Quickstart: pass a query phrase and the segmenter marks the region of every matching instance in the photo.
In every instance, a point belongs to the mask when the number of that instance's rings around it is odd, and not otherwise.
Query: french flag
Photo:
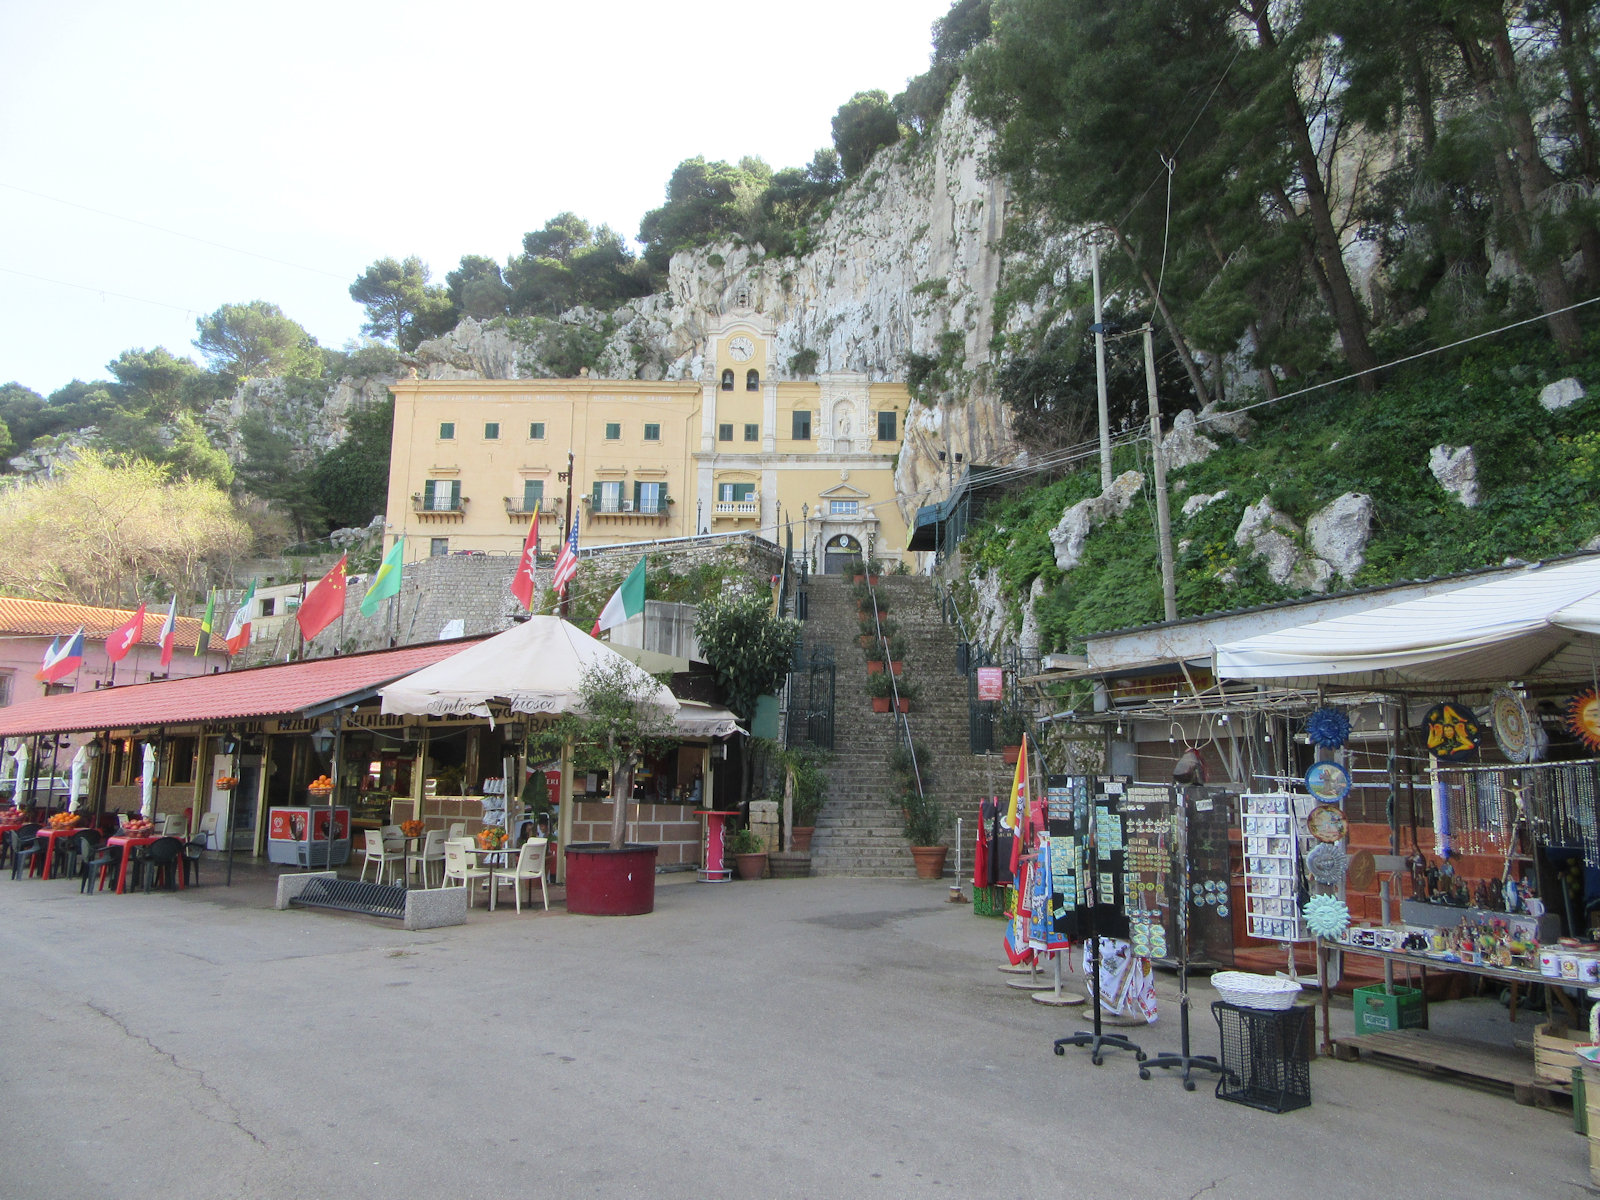
[[[35,674],[37,680],[47,683],[57,682],[82,666],[84,651],[84,628],[80,627],[79,631],[62,647],[59,638],[54,639],[44,658],[41,670]]]

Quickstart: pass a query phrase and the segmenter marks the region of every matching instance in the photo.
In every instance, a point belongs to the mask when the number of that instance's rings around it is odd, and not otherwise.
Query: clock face
[[[755,349],[754,342],[747,336],[737,336],[730,340],[728,347],[731,357],[738,362],[748,361],[754,353]]]

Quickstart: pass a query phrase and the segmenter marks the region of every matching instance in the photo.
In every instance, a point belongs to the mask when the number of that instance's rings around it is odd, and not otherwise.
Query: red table
[[[51,875],[55,848],[54,842],[59,836],[75,837],[86,831],[82,825],[67,828],[42,826],[37,830],[37,837],[47,843],[44,855],[42,878],[49,879]]]
[[[149,835],[119,835],[107,839],[107,844],[124,847],[119,869],[116,890],[117,894],[123,894],[125,889],[125,878],[129,860],[133,856],[131,852],[134,848],[151,844],[167,835],[151,834]],[[180,891],[184,886],[181,858],[177,866],[177,881]]]
[[[730,810],[695,810],[696,815],[702,816],[705,821],[703,837],[704,854],[703,865],[699,872],[699,881],[712,882],[729,882],[734,872],[727,866],[724,854],[725,821],[739,814]]]

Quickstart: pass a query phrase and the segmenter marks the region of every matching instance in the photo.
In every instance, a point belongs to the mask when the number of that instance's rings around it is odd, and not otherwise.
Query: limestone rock
[[[1182,516],[1186,518],[1191,518],[1199,512],[1210,505],[1227,497],[1229,493],[1226,489],[1213,493],[1198,493],[1188,498],[1184,503],[1181,510]]]
[[[1236,545],[1265,560],[1269,578],[1281,586],[1316,592],[1326,591],[1334,573],[1330,565],[1320,559],[1303,554],[1298,544],[1299,529],[1288,517],[1274,509],[1266,496],[1245,510],[1235,534]]]
[[[1548,411],[1555,411],[1568,407],[1585,396],[1585,389],[1578,379],[1569,377],[1549,384],[1542,389],[1539,399],[1540,404]]]
[[[1177,414],[1170,429],[1162,439],[1162,450],[1166,469],[1173,470],[1205,461],[1218,447],[1217,443],[1198,431],[1195,411],[1186,409]]]
[[[1022,626],[1018,641],[1019,647],[1024,658],[1038,658],[1040,646],[1040,636],[1037,618],[1035,612],[1035,605],[1047,590],[1044,580],[1036,576],[1029,589],[1029,595],[1022,607]]]
[[[1200,410],[1196,420],[1197,426],[1204,431],[1216,431],[1233,437],[1241,441],[1247,440],[1254,428],[1253,422],[1246,412],[1224,411],[1214,402]]]
[[[979,644],[992,648],[1000,646],[1005,626],[1005,607],[1000,595],[1000,572],[991,570],[981,574],[974,574],[970,580],[974,589],[974,609],[978,616],[974,637]]]
[[[1474,450],[1472,446],[1454,447],[1442,444],[1431,448],[1429,459],[1429,468],[1436,480],[1466,508],[1476,508],[1480,499]]]
[[[1306,532],[1307,542],[1311,552],[1346,580],[1351,579],[1364,565],[1365,548],[1370,537],[1373,504],[1370,496],[1357,493],[1345,493],[1308,518]]]
[[[1087,498],[1068,508],[1049,536],[1054,548],[1056,565],[1063,570],[1069,570],[1079,563],[1087,537],[1094,527],[1126,512],[1143,487],[1144,477],[1139,471],[1128,471],[1114,479],[1110,487],[1098,497]]]

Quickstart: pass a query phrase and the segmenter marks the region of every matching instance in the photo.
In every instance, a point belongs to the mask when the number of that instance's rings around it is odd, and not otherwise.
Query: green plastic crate
[[[1390,993],[1386,993],[1384,984],[1354,988],[1352,995],[1355,1034],[1424,1027],[1423,995],[1419,989],[1395,985]]]

